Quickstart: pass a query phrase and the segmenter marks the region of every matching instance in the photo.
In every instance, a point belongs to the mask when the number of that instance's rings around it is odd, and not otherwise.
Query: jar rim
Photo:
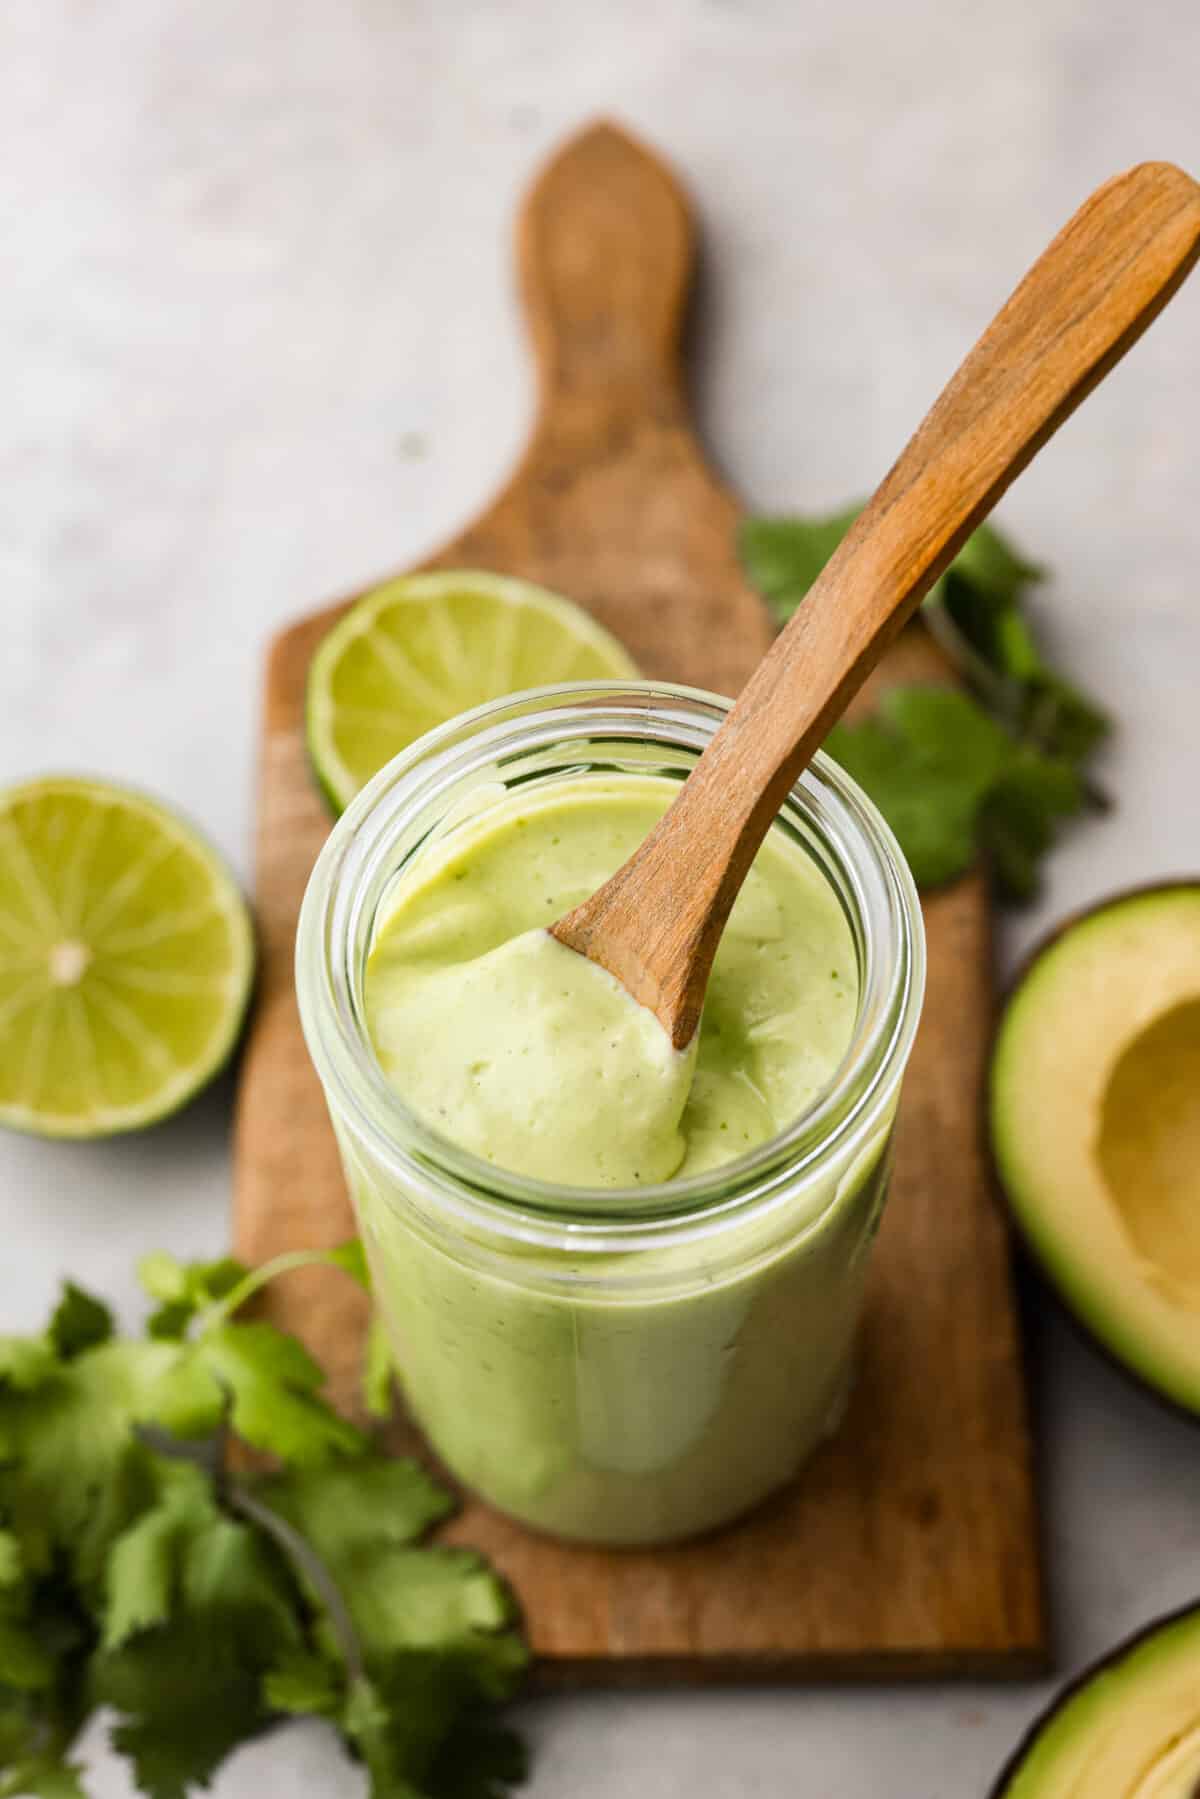
[[[691,1176],[635,1187],[585,1187],[549,1182],[495,1167],[427,1125],[388,1083],[373,1052],[358,1000],[352,952],[362,930],[370,885],[384,870],[406,816],[509,751],[619,731],[625,740],[641,725],[647,742],[697,752],[714,732],[733,702],[703,690],[665,682],[627,680],[560,684],[509,695],[459,715],[416,740],[376,774],[339,818],[313,869],[303,901],[296,939],[296,984],[305,1039],[328,1100],[336,1099],[340,1122],[399,1184],[422,1186],[442,1219],[541,1248],[616,1251],[663,1246],[769,1210],[832,1154],[855,1156],[896,1089],[916,1030],[924,987],[924,935],[916,887],[890,828],[851,777],[820,751],[803,772],[780,811],[816,832],[835,858],[855,909],[864,947],[858,1016],[849,1047],[830,1082],[786,1129],[727,1163]]]

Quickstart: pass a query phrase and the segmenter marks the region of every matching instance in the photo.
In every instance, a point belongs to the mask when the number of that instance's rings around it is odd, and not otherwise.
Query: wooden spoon
[[[1145,330],[1200,257],[1200,186],[1172,164],[1146,163],[1112,179],[1092,195],[1051,243],[969,354],[748,683],[664,817],[631,858],[593,895],[551,927],[555,938],[613,973],[639,1002],[653,1010],[677,1047],[687,1045],[698,1023],[712,961],[731,907],[767,830],[802,769],[918,603],[1018,473]]]

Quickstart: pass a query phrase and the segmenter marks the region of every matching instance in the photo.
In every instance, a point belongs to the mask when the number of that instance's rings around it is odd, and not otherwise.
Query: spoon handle
[[[630,860],[591,898],[553,927],[558,938],[606,967],[657,1014],[678,1047],[695,1031],[716,945],[753,857],[790,787],[919,601],[1019,472],[1149,325],[1200,257],[1200,187],[1172,164],[1146,163],[1110,180],[1090,197],[1044,252],[968,355],[749,682],[662,821]]]

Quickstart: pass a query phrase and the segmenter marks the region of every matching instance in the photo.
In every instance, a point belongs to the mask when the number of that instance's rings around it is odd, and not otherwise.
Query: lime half
[[[316,774],[333,806],[339,811],[388,760],[425,732],[461,712],[519,690],[564,682],[637,677],[637,669],[621,644],[574,603],[535,585],[483,571],[423,573],[390,581],[354,603],[321,643],[311,665],[307,695],[307,742]]]
[[[54,1137],[93,1137],[140,1128],[175,1110],[206,1084],[228,1058],[240,1033],[252,982],[255,949],[249,911],[233,878],[215,851],[178,818],[139,793],[85,778],[50,777],[0,791],[0,1123]]]

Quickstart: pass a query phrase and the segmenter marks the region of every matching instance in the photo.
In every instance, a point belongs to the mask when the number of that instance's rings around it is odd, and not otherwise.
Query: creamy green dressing
[[[454,831],[400,882],[375,937],[363,987],[368,1027],[381,1067],[407,1104],[433,1129],[486,1160],[516,1173],[571,1185],[629,1186],[695,1174],[727,1162],[788,1126],[830,1081],[849,1045],[857,1004],[856,958],[850,928],[834,893],[806,854],[777,828],[769,835],[738,898],[717,954],[697,1039],[680,1053],[649,1009],[639,1006],[613,977],[552,939],[545,926],[597,888],[636,848],[678,790],[666,779],[593,775],[509,800]]]
[[[572,1538],[619,1543],[662,1541],[714,1527],[777,1488],[835,1425],[845,1400],[868,1257],[886,1186],[890,1103],[865,1134],[787,1186],[780,1205],[751,1206],[707,1228],[632,1249],[577,1248],[567,1224],[556,1247],[535,1248],[471,1215],[450,1215],[418,1172],[385,1169],[350,1129],[338,1131],[373,1281],[410,1408],[444,1461],[465,1484],[532,1525]],[[639,1184],[717,1169],[792,1123],[836,1076],[856,1024],[859,964],[850,927],[819,867],[781,827],[768,834],[720,943],[696,1044],[678,1056],[656,1020],[608,976],[549,937],[546,926],[597,888],[633,851],[678,791],[675,782],[649,774],[589,773],[507,793],[488,785],[399,871],[378,915],[364,979],[365,1020],[381,1066],[404,1100],[437,1133],[508,1169],[578,1186]]]

